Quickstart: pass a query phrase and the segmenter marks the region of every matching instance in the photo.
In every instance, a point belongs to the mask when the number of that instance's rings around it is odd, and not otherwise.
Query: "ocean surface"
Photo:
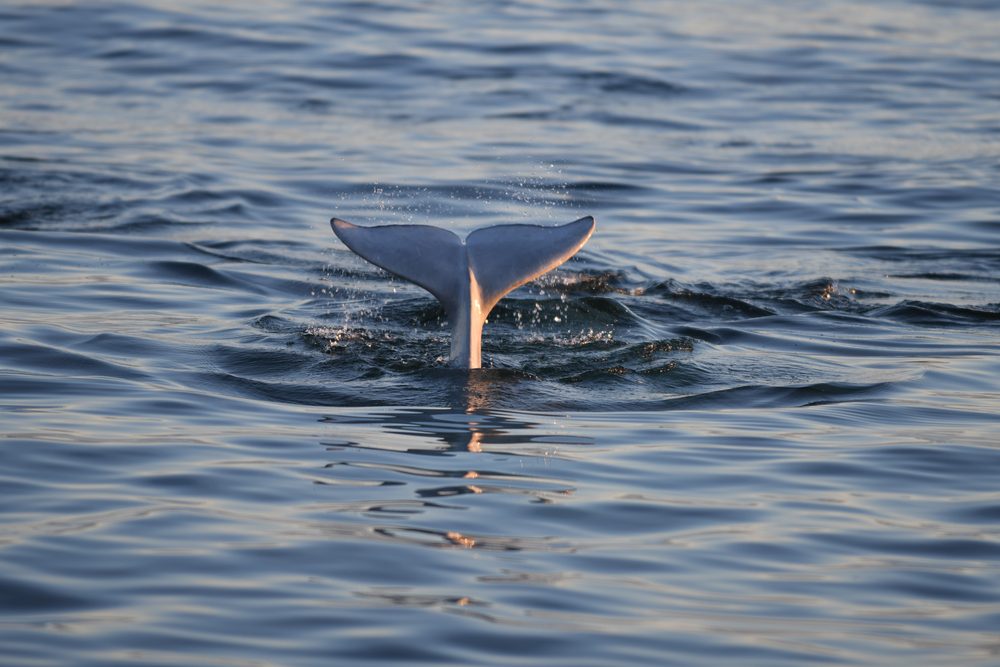
[[[22,666],[546,665],[553,666],[999,665],[1000,655],[1000,5],[992,1],[457,2],[7,1],[0,4],[0,664]],[[588,214],[598,218],[595,236],[570,263],[502,300],[484,330],[484,370],[448,369],[448,324],[433,297],[353,256],[329,230],[332,215],[360,224],[423,223],[463,232],[498,223],[562,224]]]

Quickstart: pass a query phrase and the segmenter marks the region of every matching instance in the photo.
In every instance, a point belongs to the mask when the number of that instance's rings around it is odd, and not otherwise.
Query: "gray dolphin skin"
[[[524,224],[508,224],[475,229],[464,241],[451,231],[427,225],[392,225],[363,227],[335,218],[330,221],[333,231],[346,246],[366,260],[429,291],[444,307],[452,332],[449,365],[470,369],[480,369],[482,328],[490,312],[499,300],[514,289],[555,268],[570,258],[587,242],[596,227],[594,217],[586,216],[568,224],[552,227]]]

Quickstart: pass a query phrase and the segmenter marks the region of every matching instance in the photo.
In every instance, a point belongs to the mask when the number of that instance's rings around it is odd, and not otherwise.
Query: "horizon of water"
[[[1000,9],[990,2],[678,2],[330,3],[275,0],[247,5],[158,0],[77,3],[42,0],[0,6],[0,665],[317,665],[321,664],[602,665],[992,665],[1000,652],[998,385],[1000,338],[1000,45]],[[432,296],[366,263],[337,242],[327,222],[435,224],[461,233],[498,223],[557,224],[594,214],[597,232],[573,260],[501,301],[485,327],[482,371],[448,369],[448,326]]]

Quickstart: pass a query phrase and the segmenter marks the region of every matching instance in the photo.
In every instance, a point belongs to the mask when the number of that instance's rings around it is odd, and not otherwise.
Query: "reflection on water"
[[[452,407],[456,409],[462,409],[467,413],[473,413],[489,408],[495,400],[495,394],[507,390],[517,391],[516,383],[510,381],[505,374],[493,372],[487,369],[476,369],[464,375],[460,393],[451,403]]]

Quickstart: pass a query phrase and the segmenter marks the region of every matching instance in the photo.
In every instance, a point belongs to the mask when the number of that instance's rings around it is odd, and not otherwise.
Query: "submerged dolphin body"
[[[448,230],[426,225],[395,225],[363,227],[335,218],[330,221],[333,231],[348,248],[370,262],[429,291],[444,306],[452,331],[450,365],[472,369],[480,368],[482,328],[491,310],[502,297],[514,289],[555,268],[574,255],[586,242],[594,231],[595,219],[588,216],[562,226],[551,227],[523,224],[500,225],[473,230],[464,241]]]

